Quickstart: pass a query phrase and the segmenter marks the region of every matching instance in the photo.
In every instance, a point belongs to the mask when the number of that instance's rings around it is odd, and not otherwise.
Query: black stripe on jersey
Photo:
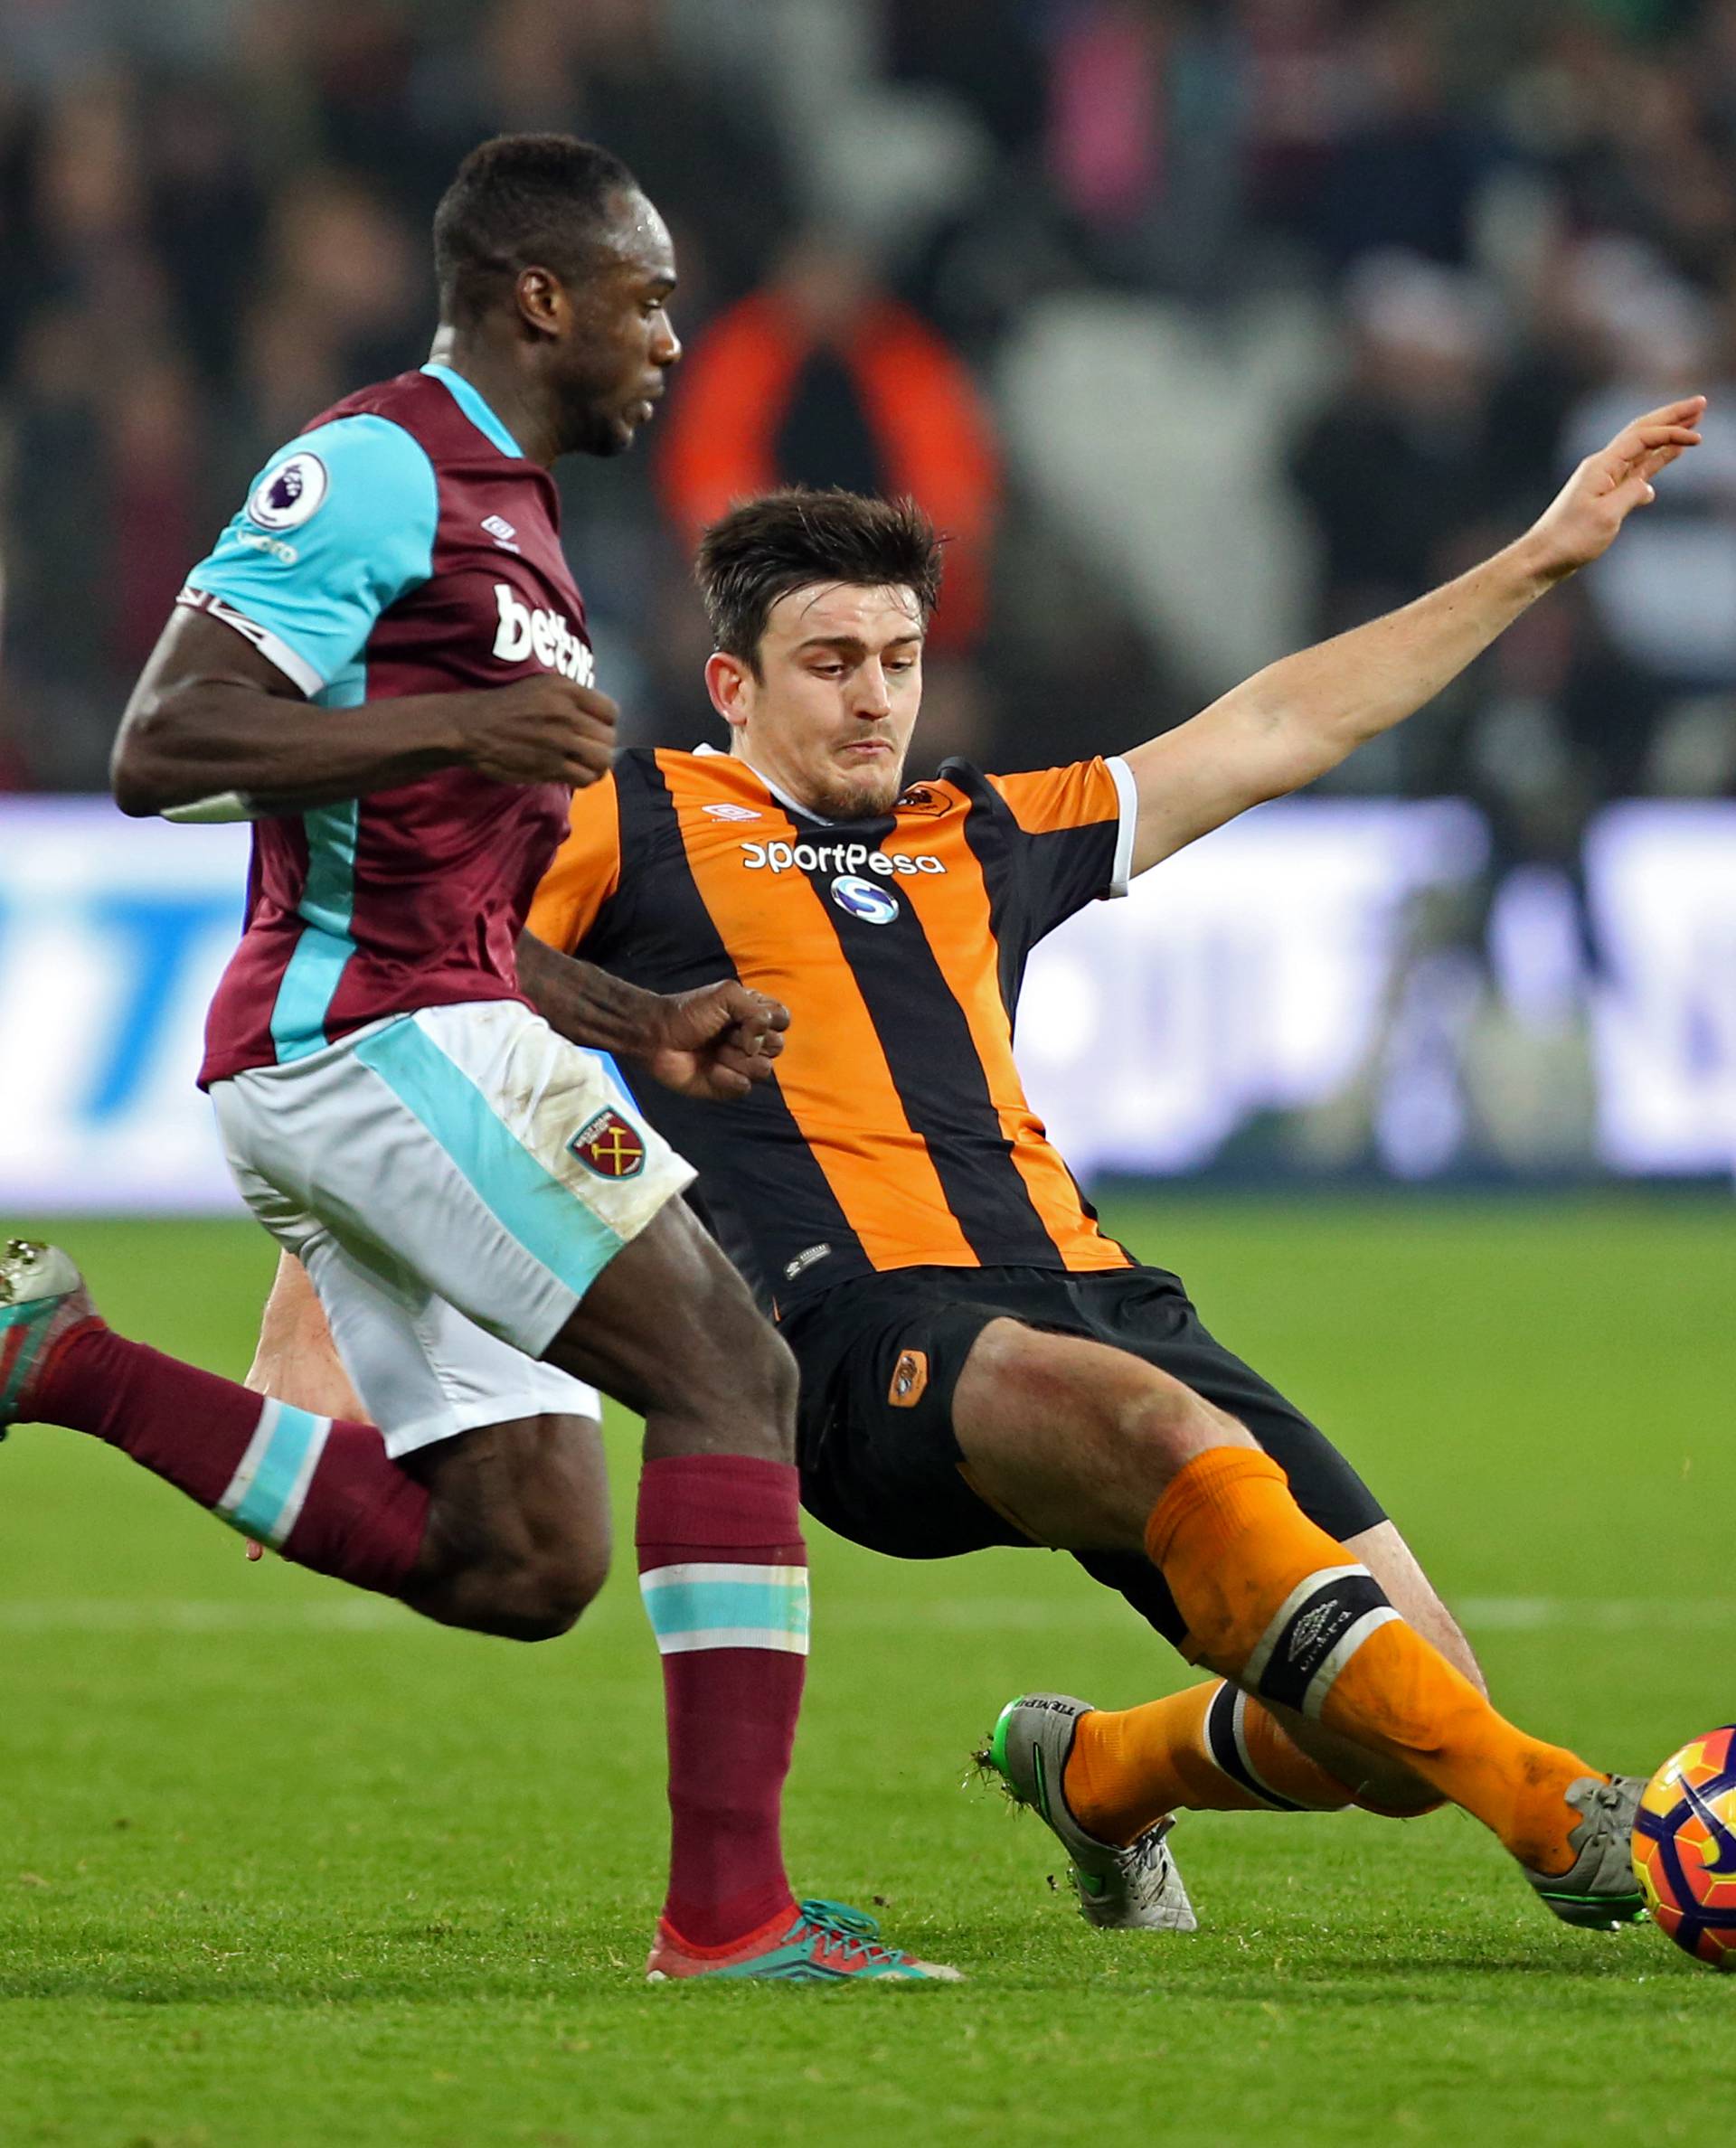
[[[873,1272],[831,1188],[773,1079],[741,1100],[723,1105],[682,1098],[636,1069],[622,1070],[644,1115],[679,1153],[702,1168],[696,1208],[767,1311],[790,1295],[785,1269],[820,1245],[830,1250],[798,1272],[806,1288],[822,1287]],[[607,906],[583,951],[630,982],[657,992],[679,990],[739,975],[693,881],[667,784],[649,754],[617,761],[622,864],[620,894]],[[728,1198],[731,1188],[761,1188],[764,1205],[746,1213]],[[775,1147],[777,1163],[769,1168],[768,1146]]]
[[[999,988],[1010,1023],[1014,1022],[1028,956],[1037,936],[1033,932],[1019,866],[1014,856],[1011,810],[994,787],[967,764],[949,761],[943,766],[942,776],[966,793],[971,802],[964,827],[965,839],[978,862],[989,900],[991,929],[996,944]],[[1095,1224],[1099,1220],[1097,1209],[1087,1198],[1063,1156],[1060,1159],[1082,1212]]]
[[[1120,824],[1115,820],[1032,833],[1021,829],[1008,802],[984,775],[967,763],[947,761],[940,774],[971,800],[964,833],[982,871],[990,896],[991,922],[996,939],[1002,994],[1010,1017],[1014,1012],[1029,953],[1038,941],[1109,887]]]
[[[979,865],[989,902],[990,928],[996,946],[998,983],[1010,1023],[1014,1016],[1031,941],[1020,900],[1021,887],[1012,855],[1007,808],[990,785],[968,765],[948,762],[942,771],[944,777],[964,791],[970,801],[964,824],[965,840]]]
[[[1061,1258],[1013,1159],[965,1013],[930,948],[918,915],[893,879],[883,884],[899,901],[899,913],[887,924],[873,924],[843,911],[834,900],[827,875],[816,873],[811,881],[866,1006],[909,1124],[925,1141],[948,1205],[976,1258],[985,1265],[1058,1267]],[[878,822],[852,834],[872,846],[886,839],[887,824]]]

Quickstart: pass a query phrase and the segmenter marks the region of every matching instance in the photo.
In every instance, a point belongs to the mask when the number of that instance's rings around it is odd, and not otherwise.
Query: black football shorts
[[[1032,1540],[969,1486],[950,1419],[953,1391],[972,1345],[986,1324],[1001,1316],[1118,1348],[1157,1366],[1240,1420],[1282,1468],[1302,1511],[1340,1541],[1382,1522],[1385,1512],[1353,1468],[1306,1417],[1206,1331],[1175,1275],[1144,1267],[1088,1275],[1031,1269],[909,1268],[842,1285],[790,1311],[780,1327],[801,1368],[798,1448],[804,1504],[816,1518],[850,1540],[898,1558],[934,1559]],[[1090,1575],[1118,1592],[1168,1640],[1179,1642],[1185,1629],[1161,1575],[1138,1553],[1076,1553]]]

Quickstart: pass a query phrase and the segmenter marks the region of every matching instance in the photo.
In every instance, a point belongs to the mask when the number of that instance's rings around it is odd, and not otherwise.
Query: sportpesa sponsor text
[[[776,874],[793,870],[806,872],[857,873],[864,869],[882,877],[947,872],[945,862],[930,855],[892,855],[860,843],[773,843],[745,842],[740,844],[744,869],[753,871],[765,870]]]

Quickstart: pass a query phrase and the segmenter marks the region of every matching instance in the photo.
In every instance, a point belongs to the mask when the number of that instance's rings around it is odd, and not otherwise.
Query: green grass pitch
[[[573,1637],[534,1649],[450,1634],[272,1560],[249,1567],[237,1540],[116,1456],[68,1434],[26,1429],[0,1450],[0,2143],[5,2148],[594,2148],[639,2143],[1319,2143],[1699,2140],[1736,2083],[1736,1986],[1693,1966],[1652,1930],[1578,1936],[1549,1922],[1483,1832],[1455,1813],[1401,1827],[1370,1818],[1189,1817],[1176,1841],[1205,1927],[1192,1939],[1092,1934],[1050,1886],[1051,1838],[967,1783],[966,1752],[1021,1684],[1056,1685],[1118,1705],[1183,1682],[1184,1667],[1061,1557],[1009,1552],[928,1568],[882,1562],[815,1532],[816,1650],[788,1817],[797,1885],[882,1910],[892,1934],[969,1972],[967,1986],[922,1990],[649,1989],[640,1981],[664,1846],[658,1678],[627,1559]],[[1316,1413],[1362,1465],[1467,1624],[1508,1713],[1610,1764],[1644,1767],[1734,1711],[1736,1229],[1722,1203],[1255,1203],[1191,1197],[1118,1205],[1109,1219],[1146,1255],[1183,1271],[1210,1324]],[[222,1370],[243,1367],[271,1256],[250,1226],[66,1225],[116,1323]],[[616,1427],[622,1524],[634,1475],[627,1425]]]

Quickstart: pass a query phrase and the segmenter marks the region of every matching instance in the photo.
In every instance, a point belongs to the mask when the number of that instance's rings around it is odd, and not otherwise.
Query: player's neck
[[[545,412],[544,399],[514,362],[514,353],[495,346],[484,336],[466,334],[448,324],[437,328],[429,362],[448,368],[470,382],[521,448],[526,459],[552,467],[561,451],[552,417]]]
[[[810,817],[823,817],[817,808],[807,803],[797,790],[744,749],[740,733],[731,736],[728,757],[740,760],[754,773],[779,804],[795,809]]]
[[[738,732],[732,736],[728,756],[746,765],[766,787],[777,803],[810,819],[820,821],[829,825],[849,825],[853,821],[881,817],[871,812],[839,811],[828,801],[813,799],[805,794],[796,775],[783,773],[744,749]]]

